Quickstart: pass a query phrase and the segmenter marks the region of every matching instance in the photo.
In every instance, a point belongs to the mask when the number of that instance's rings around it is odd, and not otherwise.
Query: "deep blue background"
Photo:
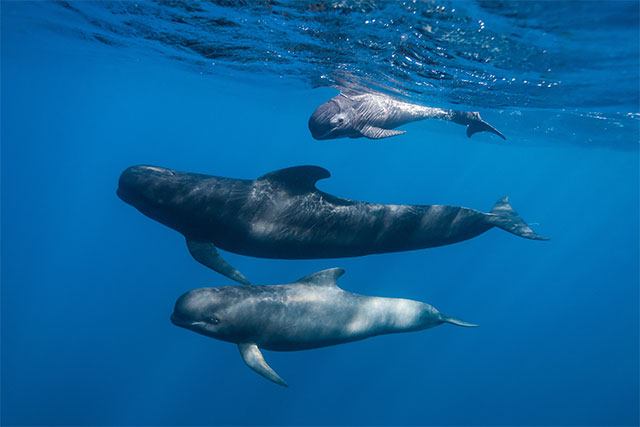
[[[406,126],[407,135],[379,141],[359,140],[313,141],[305,124],[316,106],[335,94],[331,89],[310,90],[274,77],[260,76],[242,83],[197,74],[160,60],[120,58],[88,52],[85,45],[68,43],[66,54],[2,18],[2,354],[2,424],[537,424],[588,425],[638,424],[638,234],[638,153],[547,144],[524,146],[513,140],[504,143],[484,133],[468,140],[461,126],[430,120]],[[474,330],[445,325],[428,331],[379,337],[361,342],[313,351],[286,353],[265,352],[266,361],[291,385],[287,390],[262,379],[244,365],[235,347],[173,326],[168,319],[177,296],[192,288],[233,284],[192,260],[179,234],[152,221],[118,199],[115,192],[120,171],[133,164],[149,164],[202,173],[247,178],[292,165],[317,164],[330,170],[333,177],[318,184],[322,190],[349,198],[385,203],[449,204],[489,210],[499,197],[509,194],[513,207],[549,242],[527,241],[497,229],[457,246],[352,259],[308,261],[275,261],[223,254],[254,283],[280,284],[324,268],[339,266],[347,270],[339,285],[347,290],[372,295],[410,298],[428,302],[450,315],[482,325]],[[523,111],[535,122],[537,112]],[[509,137],[510,130],[492,122]],[[491,122],[491,110],[482,115]]]

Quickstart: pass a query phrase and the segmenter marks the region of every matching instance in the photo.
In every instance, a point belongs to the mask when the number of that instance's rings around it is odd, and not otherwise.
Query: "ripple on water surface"
[[[266,73],[292,79],[309,86],[349,86],[374,88],[425,105],[495,110],[504,122],[521,130],[522,135],[509,141],[515,143],[546,139],[551,143],[568,142],[637,150],[640,119],[639,80],[638,2],[535,2],[477,1],[473,2],[421,1],[319,1],[221,1],[199,2],[78,2],[30,3],[23,5],[25,16],[40,18],[41,28],[136,56],[143,52],[181,62],[197,72],[233,76]]]

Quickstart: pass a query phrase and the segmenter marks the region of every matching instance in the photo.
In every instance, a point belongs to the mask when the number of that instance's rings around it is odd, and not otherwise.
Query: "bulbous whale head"
[[[168,169],[152,166],[132,166],[123,171],[119,179],[117,194],[123,201],[136,207],[144,205],[154,205],[160,203],[172,194],[172,189],[175,189],[175,171]]]
[[[177,301],[171,319],[172,323],[176,325],[210,337],[226,340],[229,334],[229,319],[226,318],[225,309],[227,307],[225,294],[217,288],[201,288],[186,292]]]
[[[188,174],[154,166],[133,166],[126,169],[120,176],[118,185],[117,194],[120,199],[134,207],[144,214],[170,227],[180,231],[180,226],[177,222],[176,214],[178,207],[184,196],[185,181],[189,179]]]
[[[344,108],[338,100],[335,98],[326,102],[316,109],[310,118],[308,124],[309,129],[314,139],[321,140],[332,139],[350,136],[354,134],[353,125],[353,114],[350,108]]]

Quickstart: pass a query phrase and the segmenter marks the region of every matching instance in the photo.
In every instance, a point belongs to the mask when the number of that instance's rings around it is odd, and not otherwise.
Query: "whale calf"
[[[371,297],[347,292],[337,286],[336,281],[345,271],[338,267],[306,276],[291,284],[264,286],[233,286],[195,289],[184,294],[177,300],[171,321],[176,325],[213,338],[237,344],[243,359],[250,368],[275,383],[286,386],[286,382],[266,363],[260,350],[287,351],[305,350],[357,341],[378,335],[423,330],[447,323],[463,326],[477,326],[442,314],[436,309],[428,304],[406,299]]]
[[[274,171],[253,180],[236,179],[183,172],[152,166],[135,166],[126,169],[120,176],[117,194],[122,200],[138,209],[143,214],[183,234],[193,257],[202,264],[242,284],[250,284],[249,280],[221,257],[216,248],[248,256],[278,259],[310,259],[350,257],[427,248],[451,244],[469,239],[496,227],[528,239],[547,240],[534,232],[510,206],[506,197],[499,200],[489,213],[461,207],[437,205],[389,205],[361,202],[341,198],[319,191],[315,186],[317,180],[331,176],[327,170],[316,166],[300,166]]]
[[[468,138],[479,132],[488,132],[493,133],[504,139],[504,135],[481,118],[478,112],[467,112],[428,107],[400,101],[380,93],[365,93],[349,91],[343,91],[337,96],[318,107],[309,119],[308,126],[313,137],[318,140],[323,140],[347,137],[354,138],[365,137],[371,139],[379,139],[402,134],[406,132],[395,130],[396,127],[415,121],[431,118],[446,120],[466,126]]]

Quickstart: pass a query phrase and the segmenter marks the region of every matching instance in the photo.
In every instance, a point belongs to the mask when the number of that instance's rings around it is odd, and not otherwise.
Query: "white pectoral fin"
[[[283,386],[288,387],[287,383],[266,363],[261,352],[255,343],[240,343],[238,347],[244,361],[251,369],[273,382]]]
[[[224,275],[244,285],[251,285],[244,275],[225,261],[212,243],[195,240],[187,238],[186,240],[188,248],[191,254],[197,261],[219,273]]]
[[[370,139],[380,139],[389,137],[399,135],[406,133],[406,131],[401,131],[390,129],[384,129],[372,126],[367,125],[360,129],[360,133],[364,136]]]

